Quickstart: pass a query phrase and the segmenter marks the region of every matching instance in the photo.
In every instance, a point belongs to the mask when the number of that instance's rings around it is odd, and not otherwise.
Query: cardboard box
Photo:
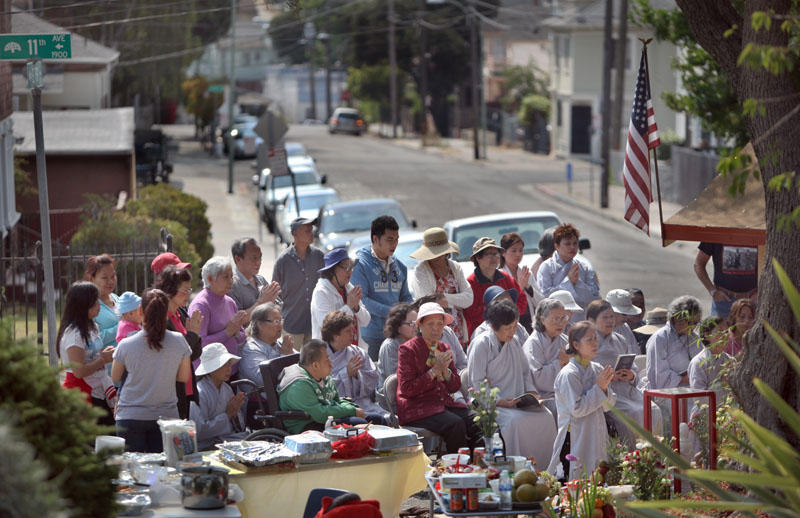
[[[481,489],[487,487],[486,473],[453,473],[451,474],[444,474],[440,476],[440,484],[442,490],[446,489],[461,488],[461,489],[476,488]]]

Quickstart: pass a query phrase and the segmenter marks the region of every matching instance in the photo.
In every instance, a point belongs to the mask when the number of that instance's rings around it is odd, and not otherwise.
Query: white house
[[[576,155],[597,158],[601,156],[600,141],[603,61],[603,44],[605,0],[597,0],[584,6],[564,11],[543,21],[543,26],[550,31],[552,40],[550,66],[552,108],[551,113],[551,147],[558,156]],[[659,131],[673,130],[680,135],[685,131],[685,116],[667,108],[661,96],[664,91],[676,92],[679,87],[679,75],[670,68],[671,61],[678,55],[678,48],[670,43],[654,41],[648,47],[648,56],[652,99]],[[627,52],[623,90],[625,96],[621,113],[621,142],[625,143],[642,45],[637,38],[650,38],[654,35],[649,31],[629,23]],[[667,9],[676,8],[674,0],[650,0],[653,7]],[[614,38],[618,26],[615,12],[614,25]],[[614,74],[612,69],[612,94]]]
[[[111,101],[111,81],[113,70],[119,59],[119,52],[42,19],[28,12],[12,8],[11,22],[12,34],[36,34],[69,33],[71,38],[72,59],[44,59],[44,87],[42,91],[42,105],[44,110],[83,109],[96,109],[109,108]],[[15,111],[32,111],[32,102],[26,79],[23,74],[25,63],[15,63],[12,67],[13,91],[13,104]]]

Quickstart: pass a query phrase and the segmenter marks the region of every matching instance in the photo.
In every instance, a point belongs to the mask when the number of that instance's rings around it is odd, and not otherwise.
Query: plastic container
[[[503,442],[501,437],[499,431],[494,433],[492,440],[492,454],[491,458],[493,459],[497,457],[501,457],[504,455]]]
[[[500,500],[499,508],[502,510],[508,510],[512,509],[512,481],[510,476],[508,470],[503,470],[500,475],[498,489]]]
[[[320,433],[305,432],[307,433],[288,436],[284,438],[284,444],[292,451],[299,454],[298,462],[301,464],[321,463],[329,460],[333,452],[330,440],[326,438]]]

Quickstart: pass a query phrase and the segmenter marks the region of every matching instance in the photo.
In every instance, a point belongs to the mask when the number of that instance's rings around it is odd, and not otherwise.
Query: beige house
[[[543,21],[543,25],[551,36],[550,76],[551,80],[551,144],[553,152],[560,157],[573,155],[596,158],[601,156],[600,142],[603,65],[603,43],[605,0],[598,0],[581,7],[562,12]],[[654,41],[648,47],[648,55],[652,98],[659,131],[678,130],[679,135],[685,127],[685,116],[668,109],[661,98],[662,92],[680,90],[679,76],[670,67],[671,61],[678,56],[678,49],[671,43]],[[624,95],[620,131],[623,146],[626,138],[641,50],[640,38],[651,38],[653,33],[629,23],[627,53],[625,63]],[[673,0],[650,0],[653,7],[669,9],[676,7]],[[614,38],[617,31],[617,20],[615,16],[614,23]],[[612,69],[612,103],[614,74]]]

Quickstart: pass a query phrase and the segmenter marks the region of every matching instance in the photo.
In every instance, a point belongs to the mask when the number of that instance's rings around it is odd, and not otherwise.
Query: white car
[[[291,142],[285,142],[284,147],[286,151],[287,161],[290,167],[298,165],[308,165],[315,166],[316,160],[308,154],[308,151],[302,143],[289,141]]]
[[[525,244],[523,260],[521,264],[530,266],[536,259],[539,252],[538,245],[541,235],[549,228],[561,224],[561,220],[555,213],[547,211],[533,211],[495,214],[452,220],[445,223],[443,227],[447,233],[449,240],[455,242],[460,250],[458,257],[454,258],[461,266],[466,277],[474,270],[474,266],[470,260],[473,244],[480,238],[486,236],[494,239],[499,246],[502,235],[516,231],[520,235]],[[588,248],[589,240],[581,240],[583,245],[581,249]]]
[[[285,243],[292,243],[291,232],[291,222],[298,217],[306,218],[312,220],[316,219],[319,213],[319,209],[327,203],[339,202],[339,197],[337,192],[334,188],[318,186],[313,188],[309,186],[298,190],[297,199],[299,202],[300,210],[299,217],[297,210],[294,193],[290,192],[283,201],[276,209],[275,218],[276,225],[275,230],[275,234]]]
[[[272,177],[269,168],[265,168],[258,174],[252,177],[253,182],[258,188],[256,199],[256,206],[262,219],[266,223],[269,230],[274,232],[275,224],[275,214],[277,206],[293,191],[292,179],[290,175]],[[295,184],[299,192],[304,189],[315,189],[327,183],[327,175],[320,175],[313,164],[288,162],[295,179]]]
[[[423,245],[423,232],[415,231],[401,231],[399,234],[398,245],[393,255],[404,264],[410,274],[420,261],[409,256]],[[355,257],[356,251],[366,245],[371,243],[371,237],[367,235],[353,239],[348,248],[348,253],[350,257]]]

